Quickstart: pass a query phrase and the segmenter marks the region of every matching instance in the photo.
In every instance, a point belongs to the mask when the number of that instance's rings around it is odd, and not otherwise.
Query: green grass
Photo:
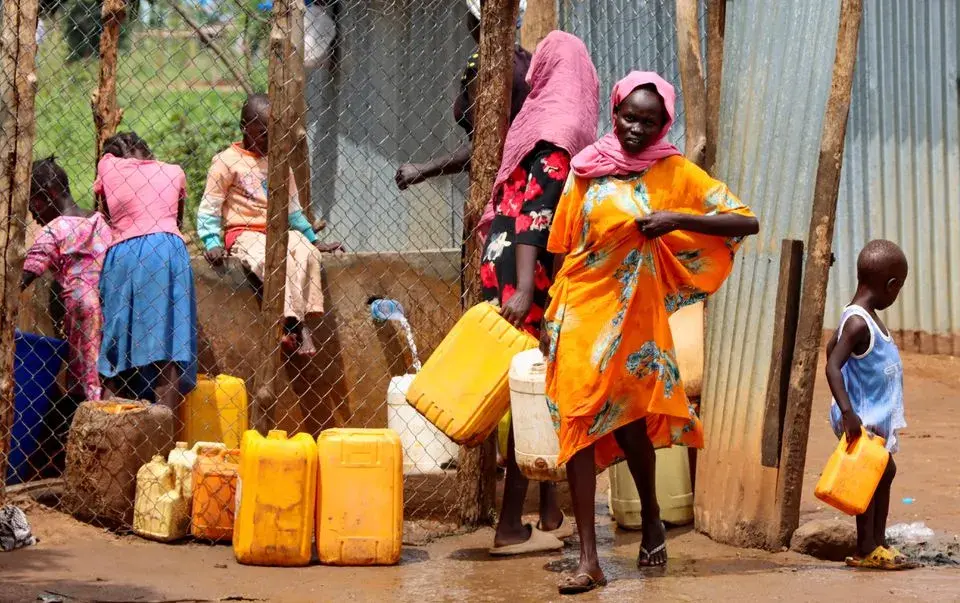
[[[212,156],[239,138],[238,116],[245,94],[241,88],[229,84],[234,79],[213,54],[195,40],[168,39],[134,36],[128,50],[121,50],[118,66],[118,104],[124,111],[120,131],[133,130],[146,140],[158,159],[183,166],[188,181],[187,228],[191,228]],[[69,175],[72,191],[78,202],[86,207],[93,206],[92,184],[95,176],[94,133],[90,97],[97,84],[98,59],[66,62],[68,50],[61,37],[59,24],[50,24],[50,32],[38,54],[38,92],[36,102],[37,132],[34,154],[38,159],[54,153]],[[266,65],[258,60],[249,77],[257,91],[266,90]]]

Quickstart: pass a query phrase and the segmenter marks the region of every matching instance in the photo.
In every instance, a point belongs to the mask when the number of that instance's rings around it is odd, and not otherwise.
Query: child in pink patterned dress
[[[102,319],[99,291],[99,280],[105,256],[111,240],[110,229],[101,215],[78,207],[71,194],[67,175],[61,166],[57,165],[53,157],[34,162],[29,203],[30,212],[42,229],[26,255],[20,290],[25,289],[47,270],[51,271],[62,288],[63,301],[66,311],[64,319],[64,332],[69,344],[68,369],[68,385],[71,395],[82,396],[87,400],[100,400],[102,391],[97,365],[101,341]]]

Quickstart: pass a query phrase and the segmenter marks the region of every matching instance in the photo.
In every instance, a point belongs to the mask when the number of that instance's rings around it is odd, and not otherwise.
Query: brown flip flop
[[[572,574],[568,572],[562,575],[558,585],[559,594],[564,595],[573,595],[586,593],[607,585],[607,581],[605,577],[597,579],[586,573]]]

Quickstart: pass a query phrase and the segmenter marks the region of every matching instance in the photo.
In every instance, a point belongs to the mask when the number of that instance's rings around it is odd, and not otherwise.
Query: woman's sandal
[[[603,575],[599,580],[584,572],[579,574],[565,573],[561,576],[558,586],[559,595],[573,595],[586,593],[607,585],[607,580]]]
[[[664,535],[664,541],[659,545],[649,551],[641,545],[638,556],[637,563],[638,569],[657,567],[664,567],[667,563],[668,558],[666,552],[666,529],[661,521],[660,525]]]

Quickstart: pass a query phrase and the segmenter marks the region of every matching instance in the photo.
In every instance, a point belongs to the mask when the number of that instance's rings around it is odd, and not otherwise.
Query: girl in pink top
[[[101,396],[101,384],[97,369],[97,364],[101,340],[102,318],[98,286],[105,255],[110,244],[110,231],[100,214],[80,209],[72,198],[66,173],[52,157],[34,162],[31,180],[29,208],[34,218],[43,228],[26,255],[21,282],[21,290],[25,289],[47,270],[51,271],[62,288],[62,295],[65,311],[63,330],[69,344],[67,377],[70,396],[88,400],[99,400]]]
[[[107,254],[100,283],[104,320],[103,339],[99,361],[99,373],[107,379],[107,388],[122,397],[157,401],[175,410],[184,394],[194,387],[196,380],[197,333],[195,292],[190,258],[179,229],[186,192],[184,172],[180,167],[155,160],[146,142],[133,132],[115,135],[106,141],[94,187],[98,200],[114,231],[114,241]]]

